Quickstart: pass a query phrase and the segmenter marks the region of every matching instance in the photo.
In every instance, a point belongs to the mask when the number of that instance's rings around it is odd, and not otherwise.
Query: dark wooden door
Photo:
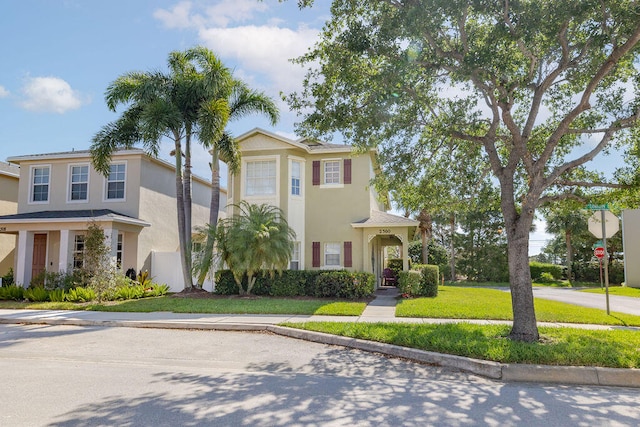
[[[46,258],[47,238],[47,234],[35,234],[34,237],[33,251],[32,266],[32,279],[46,269]]]

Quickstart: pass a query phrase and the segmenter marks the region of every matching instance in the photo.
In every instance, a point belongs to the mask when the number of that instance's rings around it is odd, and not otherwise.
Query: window
[[[246,162],[246,196],[272,195],[276,194],[276,163],[275,159],[270,161],[262,161]]]
[[[290,270],[299,270],[300,268],[300,242],[294,242],[293,247],[290,263]]]
[[[326,161],[324,164],[324,184],[340,184],[340,161]]]
[[[123,234],[119,233],[117,237],[116,258],[116,262],[119,269],[122,266],[123,252]]]
[[[88,200],[88,189],[89,169],[88,165],[81,165],[77,166],[71,166],[70,171],[70,201],[84,201]]]
[[[325,266],[340,266],[340,261],[341,245],[338,243],[326,243],[325,246],[324,259],[325,257]]]
[[[48,202],[49,194],[50,170],[48,166],[46,167],[37,167],[33,168],[32,173],[32,195],[31,202]]]
[[[291,194],[294,195],[299,196],[300,194],[301,170],[301,166],[300,162],[296,161],[292,161],[291,166]]]
[[[85,239],[85,235],[76,235],[74,240],[73,259],[73,266],[76,270],[84,267],[84,259]]]
[[[112,164],[109,170],[109,174],[107,179],[106,200],[117,200],[125,198],[125,188],[126,168],[126,164]]]

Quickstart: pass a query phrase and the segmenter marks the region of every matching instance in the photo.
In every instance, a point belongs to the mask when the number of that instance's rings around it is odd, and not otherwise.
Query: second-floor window
[[[340,184],[340,161],[326,161],[324,164],[324,184]]]
[[[32,191],[31,202],[48,202],[49,194],[50,169],[47,165],[47,167],[34,167],[32,170]]]
[[[70,173],[71,177],[70,192],[70,201],[84,201],[88,200],[88,189],[89,169],[88,165],[81,165],[77,166],[71,166]]]
[[[291,166],[291,194],[298,196],[302,193],[300,193],[301,171],[301,166],[300,162],[296,161],[292,161]]]
[[[272,195],[276,194],[276,160],[271,160],[269,161],[255,161],[246,163],[246,196],[251,196]]]
[[[109,174],[107,179],[106,198],[108,200],[121,200],[125,198],[125,190],[126,168],[126,164],[122,163],[118,164],[111,164]]]

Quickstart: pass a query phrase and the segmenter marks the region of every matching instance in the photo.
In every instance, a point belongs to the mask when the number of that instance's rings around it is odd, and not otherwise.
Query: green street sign
[[[592,246],[592,248],[593,250],[599,247],[604,247],[603,241],[601,240],[597,240]]]
[[[589,203],[591,204],[587,204],[586,209],[591,210],[608,210],[609,208],[609,207],[608,203],[597,205],[599,204],[593,204]]]

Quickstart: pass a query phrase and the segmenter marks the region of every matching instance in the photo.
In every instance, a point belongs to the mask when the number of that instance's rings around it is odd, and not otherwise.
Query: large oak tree
[[[310,66],[303,92],[289,96],[290,105],[303,114],[302,130],[308,133],[327,135],[337,131],[355,145],[384,147],[415,146],[412,162],[426,164],[433,153],[446,149],[454,153],[451,168],[459,166],[461,157],[454,154],[471,146],[481,146],[480,157],[489,166],[499,188],[508,246],[509,270],[514,319],[510,337],[517,340],[534,341],[538,336],[528,261],[529,233],[536,210],[541,204],[564,196],[578,185],[593,186],[603,183],[584,179],[583,166],[602,152],[629,143],[638,119],[638,42],[640,38],[640,3],[633,1],[579,0],[490,0],[333,0],[331,20],[326,24],[319,43],[298,61]],[[313,0],[300,0],[300,5],[309,5]]]

